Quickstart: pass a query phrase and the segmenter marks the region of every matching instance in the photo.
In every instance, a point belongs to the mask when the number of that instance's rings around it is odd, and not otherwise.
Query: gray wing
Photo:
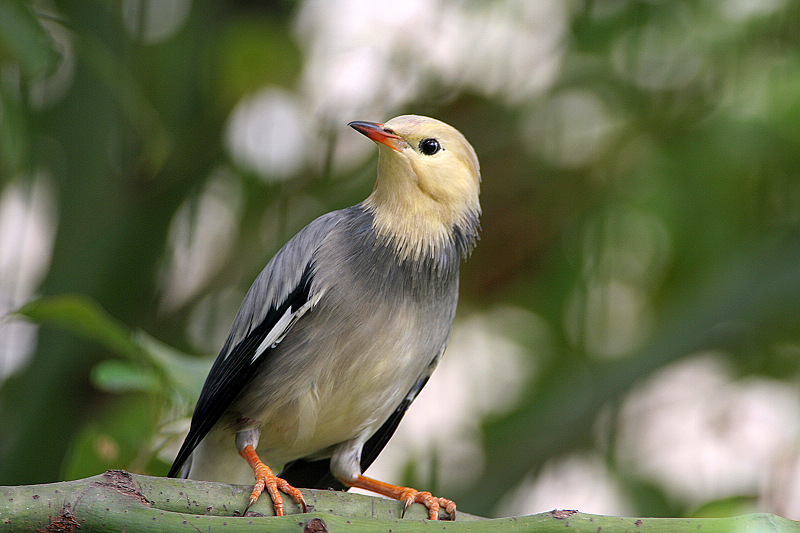
[[[311,310],[321,295],[314,286],[314,253],[326,237],[342,218],[342,212],[332,212],[313,221],[287,243],[271,260],[257,278],[248,292],[234,322],[228,338],[210,371],[195,407],[189,432],[182,445],[167,476],[175,477],[192,452],[218,421],[241,391],[246,387],[273,349],[303,315]]]

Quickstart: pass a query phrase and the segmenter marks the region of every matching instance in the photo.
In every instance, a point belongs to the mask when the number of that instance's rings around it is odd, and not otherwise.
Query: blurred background
[[[113,468],[164,476],[182,438],[199,388],[251,281],[285,241],[319,214],[358,203],[372,191],[376,148],[345,125],[352,120],[384,121],[403,112],[434,116],[459,128],[472,143],[482,163],[482,238],[463,268],[459,315],[445,359],[370,473],[388,481],[411,484],[457,500],[460,510],[488,516],[535,513],[561,507],[594,513],[651,516],[719,516],[760,510],[800,519],[800,35],[800,4],[789,0],[650,1],[616,0],[414,0],[398,3],[368,1],[8,0],[0,1],[0,315],[0,484],[29,484],[85,477]]]

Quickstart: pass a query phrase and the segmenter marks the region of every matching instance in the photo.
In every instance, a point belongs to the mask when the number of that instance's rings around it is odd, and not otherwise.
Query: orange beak
[[[402,138],[395,134],[383,124],[363,121],[354,121],[347,124],[367,137],[374,142],[382,144],[400,153],[406,144]]]

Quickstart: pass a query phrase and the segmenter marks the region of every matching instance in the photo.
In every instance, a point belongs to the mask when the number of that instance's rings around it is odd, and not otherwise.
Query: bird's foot
[[[408,508],[414,503],[422,503],[428,510],[430,520],[438,520],[440,508],[442,509],[451,517],[451,521],[456,519],[456,504],[451,500],[433,496],[430,492],[417,490],[409,487],[403,487],[390,484],[360,475],[354,482],[347,482],[352,487],[356,487],[371,491],[403,502],[403,517]]]
[[[399,499],[403,502],[403,511],[402,516],[404,516],[407,509],[414,503],[422,503],[428,510],[430,520],[438,520],[439,510],[444,509],[447,514],[454,520],[456,515],[456,504],[451,500],[445,498],[433,496],[430,492],[417,490],[409,487],[404,487],[402,495]]]
[[[304,513],[307,512],[307,506],[300,490],[292,486],[285,480],[274,475],[271,469],[259,459],[253,447],[249,444],[240,453],[247,461],[253,469],[256,482],[249,499],[249,503],[245,509],[245,513],[258,499],[261,494],[266,490],[272,499],[274,511],[276,516],[283,516],[284,503],[281,492],[290,496],[302,509]]]

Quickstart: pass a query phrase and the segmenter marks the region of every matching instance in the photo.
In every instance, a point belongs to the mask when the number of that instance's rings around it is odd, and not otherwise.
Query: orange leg
[[[418,491],[412,488],[393,485],[361,475],[360,474],[354,482],[345,482],[350,486],[365,489],[403,502],[404,506],[403,514],[412,503],[421,503],[427,507],[429,511],[429,519],[438,521],[439,511],[442,507],[454,520],[456,515],[456,504],[451,500],[432,496],[430,492],[422,491]]]
[[[276,516],[283,516],[283,499],[280,492],[288,494],[296,503],[302,507],[304,513],[307,512],[307,507],[302,494],[300,490],[292,486],[285,480],[274,475],[271,469],[260,460],[252,445],[247,445],[240,451],[240,455],[245,459],[253,470],[256,482],[253,490],[249,499],[249,503],[244,513],[257,501],[262,492],[266,489],[272,500]]]

